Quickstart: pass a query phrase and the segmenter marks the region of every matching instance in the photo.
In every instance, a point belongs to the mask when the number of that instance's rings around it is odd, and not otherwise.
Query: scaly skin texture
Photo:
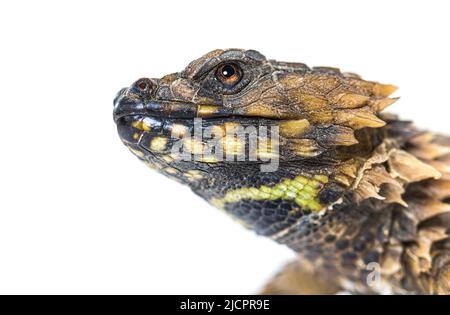
[[[327,294],[345,290],[357,293],[450,294],[450,198],[450,138],[416,129],[412,124],[380,112],[397,100],[388,96],[396,90],[394,86],[364,80],[356,75],[325,67],[310,68],[300,63],[288,63],[268,60],[257,51],[231,49],[213,51],[190,63],[184,71],[155,79],[140,79],[128,88],[122,89],[114,100],[114,117],[122,142],[145,164],[163,174],[191,187],[193,191],[213,205],[225,211],[247,227],[298,252],[298,259],[288,264],[261,292],[267,294]],[[238,138],[226,132],[240,128],[261,128],[266,131],[256,135],[256,140],[261,141],[274,129],[269,147],[253,146],[250,137]],[[208,151],[208,140],[216,139],[224,151]],[[261,167],[276,159],[277,168],[263,172]],[[232,155],[235,159],[221,159],[220,154]],[[201,138],[190,137],[195,132],[203,133]],[[193,122],[202,117],[200,128]],[[179,156],[187,151],[184,160]],[[257,159],[250,159],[251,152]]]

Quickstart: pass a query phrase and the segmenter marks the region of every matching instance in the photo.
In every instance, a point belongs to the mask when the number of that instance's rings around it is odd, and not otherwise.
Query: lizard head
[[[386,125],[376,114],[396,100],[387,97],[396,89],[392,86],[363,80],[355,74],[341,73],[338,69],[322,67],[311,68],[301,63],[291,63],[268,60],[259,52],[252,50],[215,50],[192,62],[181,72],[167,75],[159,79],[142,78],[118,93],[114,101],[114,118],[122,141],[134,154],[149,166],[164,174],[189,185],[198,194],[213,204],[228,211],[263,234],[273,233],[273,219],[262,220],[260,212],[269,209],[285,209],[283,222],[287,224],[291,215],[299,217],[307,213],[324,211],[329,205],[336,202],[349,188],[356,177],[359,164],[373,148],[370,130]]]

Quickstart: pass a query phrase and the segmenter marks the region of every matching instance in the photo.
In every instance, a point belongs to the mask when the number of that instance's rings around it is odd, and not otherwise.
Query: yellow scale
[[[328,177],[324,175],[316,175],[311,178],[302,175],[298,175],[293,179],[284,179],[279,183],[271,187],[263,185],[259,187],[246,187],[228,191],[223,198],[214,198],[210,199],[210,203],[223,210],[225,203],[233,203],[244,199],[257,200],[275,200],[279,199],[292,200],[304,209],[308,209],[312,211],[319,211],[323,208],[318,199],[318,195],[324,184],[328,182]]]

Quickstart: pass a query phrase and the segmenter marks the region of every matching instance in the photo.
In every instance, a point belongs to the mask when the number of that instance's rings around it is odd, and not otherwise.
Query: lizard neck
[[[392,289],[383,282],[373,282],[373,271],[378,272],[381,268],[383,255],[390,236],[392,223],[393,205],[386,205],[382,201],[371,199],[358,204],[348,202],[337,205],[322,215],[311,215],[303,217],[297,224],[272,237],[277,242],[287,246],[299,254],[298,258],[303,268],[310,266],[319,272],[321,276],[348,290],[368,293],[379,292],[388,292]]]

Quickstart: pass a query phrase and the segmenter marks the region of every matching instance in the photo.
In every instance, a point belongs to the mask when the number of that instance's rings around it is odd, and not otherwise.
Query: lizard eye
[[[254,76],[252,69],[244,63],[238,60],[230,60],[221,63],[209,70],[202,78],[202,86],[204,89],[216,94],[227,95],[237,94],[241,91],[250,83]]]
[[[216,70],[216,78],[221,82],[228,87],[231,87],[237,84],[241,80],[242,76],[242,71],[240,67],[236,64],[234,63],[226,63],[219,65]]]

